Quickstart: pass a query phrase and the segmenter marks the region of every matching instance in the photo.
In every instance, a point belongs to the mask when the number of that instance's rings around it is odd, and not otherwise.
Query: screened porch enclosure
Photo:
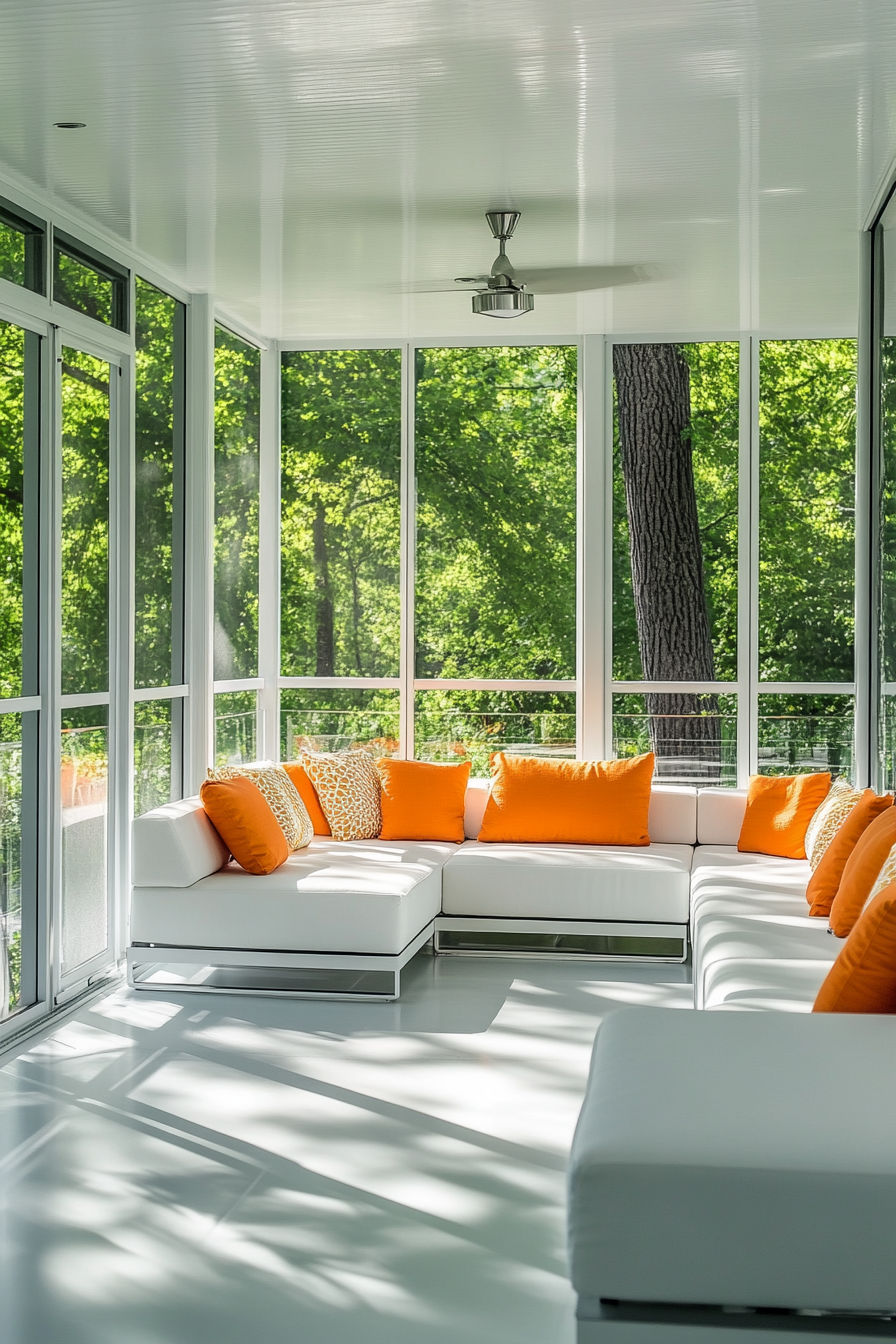
[[[25,1027],[114,971],[125,945],[132,817],[197,792],[210,765],[298,757],[306,749],[470,763],[474,777],[488,776],[496,752],[605,759],[654,752],[658,781],[702,787],[742,787],[751,774],[821,771],[884,787],[894,782],[891,429],[891,352],[887,216],[877,234],[878,416],[868,413],[872,368],[853,335],[557,336],[487,330],[491,341],[268,341],[114,248],[108,258],[16,200],[0,209],[0,523],[5,538],[0,580],[0,1035]]]
[[[848,339],[536,344],[256,350],[219,329],[216,341],[215,751],[218,762],[354,748],[444,762],[469,760],[475,774],[487,775],[495,751],[557,756],[656,754],[658,778],[673,783],[734,787],[750,774],[827,770],[855,778],[866,728],[856,726],[855,658],[856,341]],[[265,395],[276,400],[280,442],[257,445]],[[265,507],[260,483],[266,451],[279,489]],[[231,371],[235,359],[253,374],[237,395]],[[602,406],[590,407],[582,389],[602,383]],[[260,565],[256,526],[271,546],[268,566]],[[239,522],[232,504],[239,479]]]

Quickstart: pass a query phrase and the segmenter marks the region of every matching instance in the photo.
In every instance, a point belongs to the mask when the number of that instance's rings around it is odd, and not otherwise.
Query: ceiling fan
[[[506,254],[506,243],[512,236],[521,216],[519,211],[488,211],[485,216],[494,237],[500,243],[500,251],[487,275],[456,277],[455,284],[476,285],[478,290],[472,297],[473,313],[502,318],[513,318],[534,310],[536,293],[547,294],[571,293],[610,287],[656,278],[648,266],[593,266],[585,265],[531,268],[517,272]]]

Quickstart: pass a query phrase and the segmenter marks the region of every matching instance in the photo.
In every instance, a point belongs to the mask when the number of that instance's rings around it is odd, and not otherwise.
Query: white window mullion
[[[261,682],[258,697],[257,743],[259,757],[279,761],[280,753],[279,675],[280,664],[280,356],[276,346],[261,353],[259,499],[259,637],[258,666]]]
[[[607,527],[607,499],[612,487],[612,429],[607,439],[607,406],[613,407],[607,384],[607,341],[602,335],[585,336],[579,344],[577,552],[577,754],[584,759],[606,759],[613,736],[607,734],[606,696],[611,672],[611,652],[604,637],[609,588],[612,583],[612,536]]]
[[[400,623],[400,756],[407,759],[414,758],[414,693],[415,647],[414,613],[416,509],[414,434],[415,396],[415,348],[410,342],[402,346],[401,381],[400,500]]]
[[[739,342],[739,438],[738,461],[738,569],[737,594],[737,783],[740,788],[746,785],[756,757],[754,745],[755,730],[754,699],[752,671],[753,665],[754,621],[753,551],[752,444],[753,406],[752,343],[748,338]]]
[[[214,503],[214,326],[212,301],[208,294],[196,294],[187,315],[187,351],[185,489],[186,508],[185,567],[185,677],[191,692],[185,706],[184,743],[184,795],[198,790],[214,757],[213,740]]]
[[[749,493],[748,558],[748,587],[747,610],[749,618],[748,714],[749,718],[747,775],[758,771],[759,619],[759,504],[760,470],[759,391],[759,367],[760,343],[757,334],[749,338],[749,449],[745,479]],[[739,784],[746,785],[746,778],[739,778]]]

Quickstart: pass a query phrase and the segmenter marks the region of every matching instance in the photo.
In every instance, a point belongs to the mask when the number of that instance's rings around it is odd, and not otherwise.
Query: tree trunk
[[[334,677],[335,657],[334,617],[330,586],[326,534],[326,519],[324,503],[318,500],[313,525],[313,540],[315,567],[316,607],[316,675],[320,677]]]
[[[629,528],[633,593],[643,679],[657,681],[714,681],[714,660],[706,600],[690,435],[690,381],[688,364],[674,344],[614,345],[614,361],[621,451]],[[659,777],[716,781],[720,776],[721,738],[717,696],[689,694],[650,694],[645,697]]]

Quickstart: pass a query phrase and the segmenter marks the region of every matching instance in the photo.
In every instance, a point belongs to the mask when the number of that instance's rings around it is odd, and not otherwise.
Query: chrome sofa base
[[[613,962],[684,963],[688,955],[688,925],[539,919],[511,919],[441,915],[436,918],[434,950],[439,955],[478,956]]]
[[[815,1313],[769,1309],[726,1308],[644,1303],[610,1304],[579,1298],[577,1318],[577,1344],[761,1344],[784,1344],[788,1338],[796,1344],[852,1344],[875,1339],[896,1339],[896,1318],[855,1313]]]
[[[132,944],[127,950],[127,979],[133,989],[161,992],[186,992],[264,995],[272,997],[358,1001],[393,1001],[399,997],[401,970],[434,935],[431,922],[397,955],[334,953],[314,953],[168,946],[160,944]]]

